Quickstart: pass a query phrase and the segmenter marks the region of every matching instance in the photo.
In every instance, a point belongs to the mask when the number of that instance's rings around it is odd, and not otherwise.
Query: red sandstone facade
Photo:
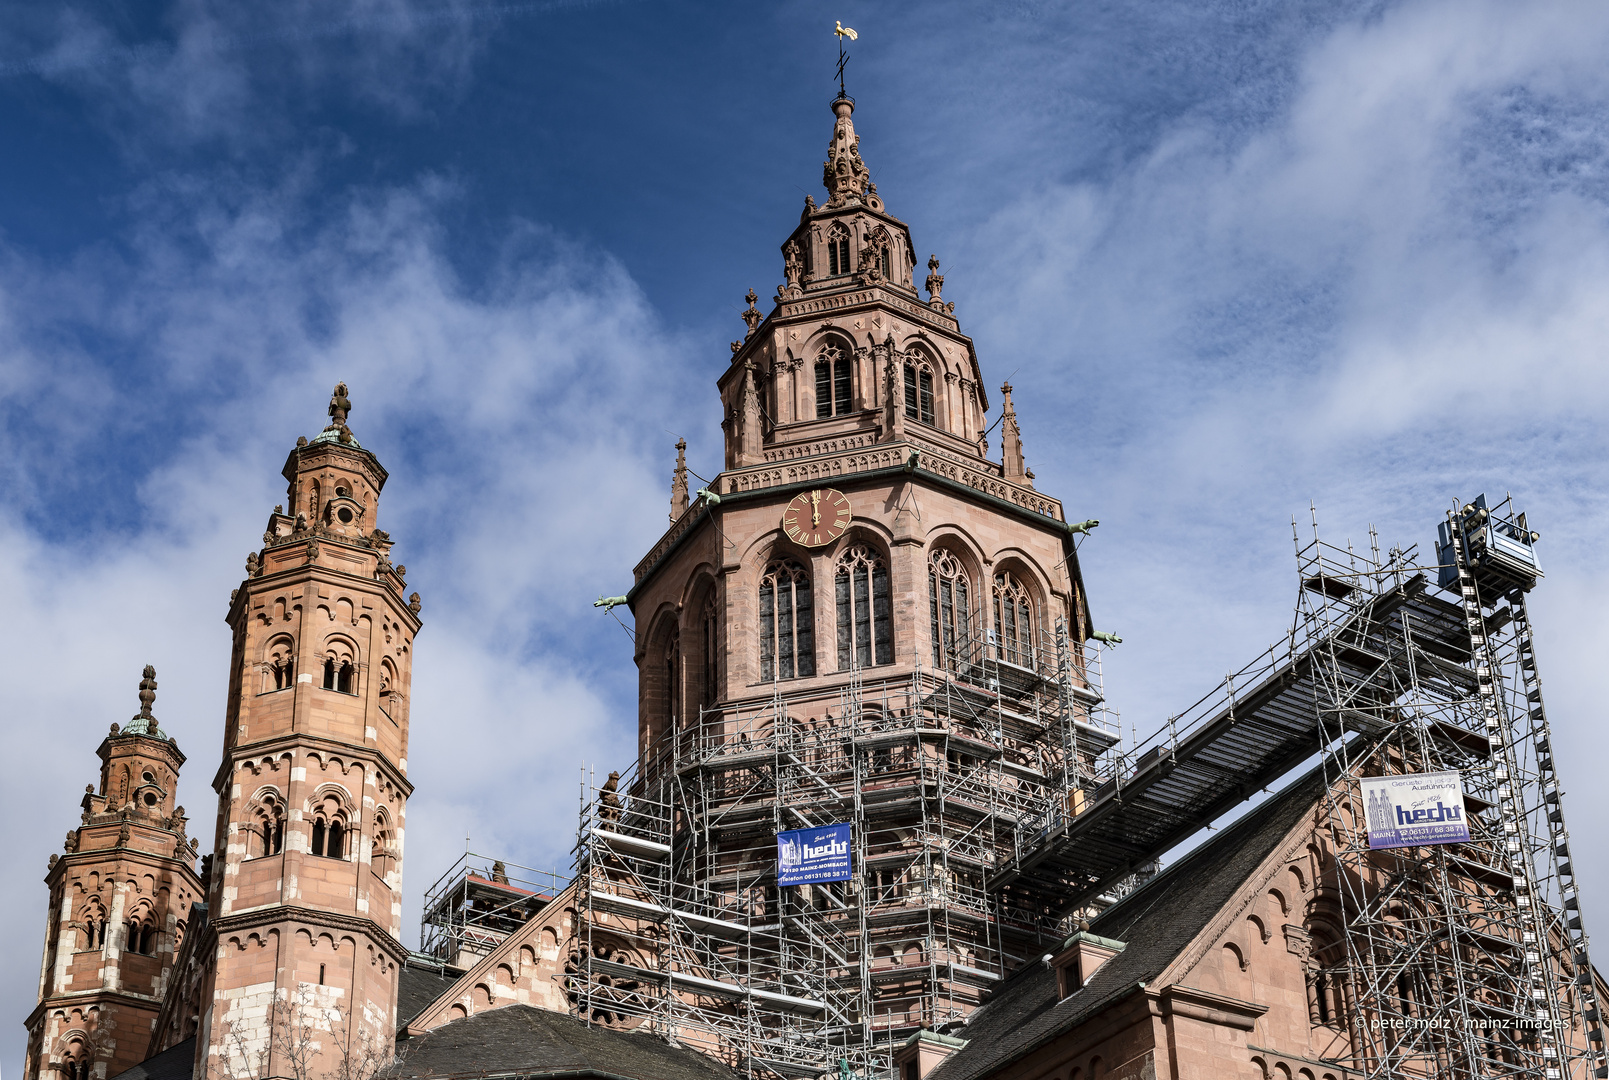
[[[46,879],[50,901],[40,985],[40,1003],[26,1021],[29,1035],[24,1079],[104,1080],[145,1059],[178,951],[185,941],[192,904],[201,899],[202,884],[195,871],[195,841],[187,838],[185,810],[173,804],[178,775],[185,758],[171,738],[159,728],[151,710],[157,683],[149,666],[140,685],[141,711],[123,729],[115,723],[97,751],[102,763],[99,787],[85,789],[82,824],[67,834],[65,855],[53,858]]]
[[[417,597],[406,599],[401,569],[389,563],[390,537],[377,528],[379,497],[388,474],[356,441],[345,422],[349,404],[342,384],[331,399],[332,424],[313,441],[300,440],[284,466],[289,510],[276,509],[228,614],[234,642],[222,764],[213,782],[220,799],[209,902],[211,959],[200,989],[202,1012],[194,1075],[217,1076],[266,1067],[267,1075],[337,1073],[359,1061],[388,1054],[394,1037],[397,969],[403,958],[400,891],[405,802],[412,789],[406,778],[412,642],[420,627]]]

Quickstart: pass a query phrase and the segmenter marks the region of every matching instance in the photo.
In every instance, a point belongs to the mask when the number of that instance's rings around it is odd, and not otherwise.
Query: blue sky
[[[1534,598],[1543,668],[1586,876],[1588,919],[1609,885],[1609,847],[1589,830],[1609,808],[1590,761],[1607,750],[1596,683],[1605,665],[1605,344],[1609,331],[1609,8],[1585,3],[1268,3],[764,4],[297,2],[269,5],[175,3],[0,5],[0,580],[9,774],[0,788],[0,909],[13,929],[0,948],[0,1069],[20,1070],[24,1017],[35,999],[47,855],[59,850],[106,726],[134,714],[140,666],[159,668],[158,715],[189,755],[180,798],[209,844],[227,665],[226,600],[284,487],[277,472],[296,436],[318,430],[332,383],[351,384],[353,431],[392,471],[380,515],[425,602],[416,676],[407,859],[409,905],[464,843],[539,865],[566,863],[580,764],[619,765],[633,752],[635,676],[627,635],[588,603],[621,590],[664,524],[675,433],[687,436],[692,468],[711,476],[720,455],[715,386],[749,286],[767,298],[783,276],[778,248],[818,180],[830,128],[835,18],[862,32],[848,74],[864,156],[889,207],[944,264],[946,290],[993,386],[1012,378],[1030,466],[1073,516],[1103,519],[1081,556],[1097,621],[1126,639],[1107,662],[1108,696],[1143,736],[1285,630],[1295,598],[1290,522],[1316,503],[1327,538],[1425,544],[1452,499],[1512,489],[1542,533],[1548,580]]]

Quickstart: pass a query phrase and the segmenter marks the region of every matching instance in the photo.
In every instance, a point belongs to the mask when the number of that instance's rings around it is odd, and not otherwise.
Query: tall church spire
[[[823,182],[829,193],[826,209],[862,205],[870,184],[870,174],[859,153],[859,142],[852,120],[854,101],[846,96],[841,96],[832,102],[832,110],[837,117],[824,166]]]

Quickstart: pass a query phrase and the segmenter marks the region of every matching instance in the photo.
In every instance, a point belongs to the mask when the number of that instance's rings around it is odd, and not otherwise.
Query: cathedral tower
[[[889,213],[860,154],[850,98],[838,97],[823,175],[825,203],[810,198],[781,249],[784,279],[767,314],[750,290],[746,331],[719,382],[725,437],[724,469],[691,503],[676,489],[670,528],[637,567],[629,601],[635,614],[641,721],[636,805],[663,788],[676,887],[725,919],[734,910],[816,929],[780,949],[771,992],[823,1001],[822,1030],[857,1031],[850,1044],[889,1046],[919,1030],[957,1024],[1026,957],[1041,955],[1054,930],[994,875],[1033,816],[1052,813],[1046,791],[1079,789],[1090,761],[1117,739],[1102,718],[1084,647],[1090,628],[1073,536],[1060,502],[1034,489],[1008,387],[1002,387],[1001,459],[989,459],[987,396],[972,340],[962,333],[933,257],[922,280],[909,227]],[[778,831],[832,827],[853,830],[853,879],[778,885]],[[786,959],[828,941],[819,969]],[[735,1061],[743,1056],[743,1035],[729,1034]]]
[[[222,764],[213,782],[220,800],[208,904],[213,963],[207,974],[195,1076],[336,1074],[361,1069],[375,1055],[388,1055],[394,1036],[401,926],[401,866],[405,801],[412,643],[420,625],[418,595],[407,596],[402,567],[390,563],[391,538],[377,527],[379,497],[388,473],[357,441],[346,423],[351,404],[341,383],[328,406],[331,423],[312,441],[300,438],[284,466],[289,501],[272,512],[261,550],[248,554],[245,579],[228,608],[233,645]]]
[[[104,1080],[145,1059],[177,951],[185,936],[191,905],[201,899],[202,884],[195,871],[195,841],[187,839],[185,811],[174,804],[178,775],[185,757],[152,715],[157,686],[154,669],[148,666],[139,685],[140,712],[121,728],[116,723],[98,748],[101,770],[99,786],[89,785],[82,800],[82,824],[67,834],[65,856],[52,856],[46,878],[50,905],[38,1005],[26,1022],[29,1034],[24,1080]]]

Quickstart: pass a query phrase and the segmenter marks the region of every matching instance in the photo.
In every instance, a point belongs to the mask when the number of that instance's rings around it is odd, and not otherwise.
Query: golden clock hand
[[[820,522],[819,502],[820,496],[819,491],[812,491],[811,498],[813,512],[812,519],[812,526],[818,526]]]

